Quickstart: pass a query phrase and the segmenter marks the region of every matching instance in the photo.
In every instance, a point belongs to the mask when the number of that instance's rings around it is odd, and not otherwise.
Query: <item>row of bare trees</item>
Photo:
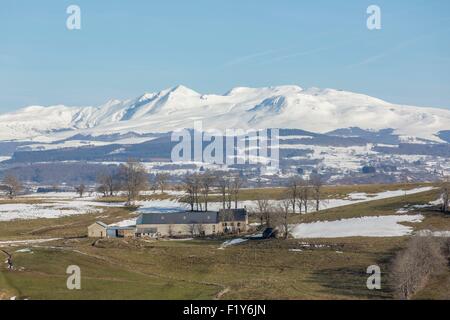
[[[214,172],[208,170],[202,173],[194,173],[186,175],[183,180],[183,188],[186,194],[183,201],[189,204],[191,211],[208,211],[208,203],[213,190],[219,190],[223,209],[231,209],[234,202],[234,208],[238,208],[239,193],[244,182],[238,174],[233,175],[222,172]]]
[[[292,203],[290,199],[286,199],[279,201],[277,205],[272,201],[265,199],[257,199],[255,209],[251,213],[256,216],[260,223],[260,224],[270,228],[278,228],[281,233],[286,240],[289,236],[289,221],[292,214]]]
[[[308,209],[313,205],[316,211],[320,211],[320,204],[322,200],[322,190],[323,182],[321,176],[317,174],[313,174],[307,180],[297,176],[290,179],[288,183],[288,199],[290,202],[290,206],[292,209],[292,213],[308,213]]]
[[[286,240],[289,236],[289,222],[291,215],[298,213],[308,213],[308,210],[312,207],[319,212],[321,203],[324,202],[322,192],[323,182],[320,175],[314,174],[307,179],[297,176],[291,178],[288,182],[287,187],[287,191],[283,199],[275,202],[268,199],[260,198],[255,201],[255,207],[251,213],[259,220],[261,225],[272,228],[277,228]]]
[[[149,183],[148,174],[143,164],[135,160],[131,159],[126,163],[119,166],[117,170],[100,174],[97,178],[98,188],[97,186],[97,191],[103,194],[103,196],[116,196],[121,191],[125,192],[127,199],[127,205],[133,205],[134,202],[138,197],[141,191],[148,189]],[[76,187],[76,191],[82,196],[85,186],[81,185]]]

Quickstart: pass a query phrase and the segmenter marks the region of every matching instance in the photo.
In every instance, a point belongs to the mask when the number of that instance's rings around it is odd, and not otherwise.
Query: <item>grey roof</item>
[[[149,224],[217,224],[219,221],[219,216],[218,212],[193,212],[188,211],[184,212],[162,213],[143,213],[139,216],[137,220],[136,225]]]
[[[220,221],[226,221],[224,222],[231,221],[246,221],[247,217],[247,213],[246,209],[221,209],[219,212],[219,217]]]
[[[109,227],[108,226],[108,225],[100,221],[98,221],[95,223],[105,228]]]
[[[135,228],[135,226],[122,226],[124,227],[118,226],[108,226],[107,230],[134,230]]]

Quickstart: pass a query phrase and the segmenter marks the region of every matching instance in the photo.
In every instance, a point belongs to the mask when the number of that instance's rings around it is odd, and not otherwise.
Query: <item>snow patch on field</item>
[[[175,200],[165,199],[167,200],[160,200],[140,201],[136,202],[136,205],[140,206],[139,213],[166,213],[177,212],[182,211],[187,209],[187,205],[186,205]]]
[[[291,229],[291,233],[294,238],[329,238],[352,237],[392,237],[409,235],[413,231],[412,227],[408,227],[398,223],[403,222],[420,222],[424,217],[421,215],[395,215],[391,216],[364,217],[358,218],[346,219],[335,221],[327,221],[295,225]]]
[[[103,209],[97,207],[119,207],[124,205],[120,203],[108,203],[79,199],[70,200],[30,204],[19,203],[5,204],[0,204],[0,221],[25,220],[43,218],[51,219],[69,216],[73,215],[102,213]]]
[[[238,238],[230,240],[224,242],[219,249],[223,249],[227,247],[235,245],[248,241],[248,239]]]
[[[61,238],[51,238],[47,239],[40,239],[22,240],[2,241],[0,241],[0,247],[3,246],[16,246],[20,245],[37,244],[49,242],[54,241],[61,240]]]
[[[416,233],[417,234],[420,236],[424,236],[441,237],[450,237],[450,232],[449,230],[445,231],[437,231],[425,230],[421,230]]]

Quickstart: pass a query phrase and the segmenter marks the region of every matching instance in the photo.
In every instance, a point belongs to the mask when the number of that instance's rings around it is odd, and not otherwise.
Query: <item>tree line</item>
[[[166,189],[169,176],[165,173],[158,173],[155,177],[154,181],[150,181],[147,170],[143,164],[135,160],[131,159],[124,164],[120,164],[117,169],[99,174],[97,178],[97,192],[101,193],[104,197],[109,197],[117,196],[120,191],[125,192],[127,199],[127,205],[133,205],[134,201],[137,200],[141,192],[149,189],[150,188],[154,190],[159,189],[163,194]],[[82,185],[77,188],[84,189]]]
[[[193,173],[185,175],[182,187],[186,195],[182,199],[182,201],[188,204],[191,211],[208,211],[208,204],[212,190],[218,190],[219,192],[223,209],[238,208],[239,193],[243,185],[244,181],[239,174],[233,174],[225,172],[212,171],[208,170],[202,173]]]

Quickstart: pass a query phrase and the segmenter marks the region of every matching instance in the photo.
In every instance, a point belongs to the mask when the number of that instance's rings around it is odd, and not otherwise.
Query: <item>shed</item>
[[[107,236],[107,231],[108,225],[105,224],[105,223],[98,221],[88,227],[88,237],[97,238],[103,238]]]
[[[136,232],[136,230],[135,226],[124,227],[114,226],[108,226],[106,231],[107,233],[107,237],[110,238],[125,238],[134,237]]]

